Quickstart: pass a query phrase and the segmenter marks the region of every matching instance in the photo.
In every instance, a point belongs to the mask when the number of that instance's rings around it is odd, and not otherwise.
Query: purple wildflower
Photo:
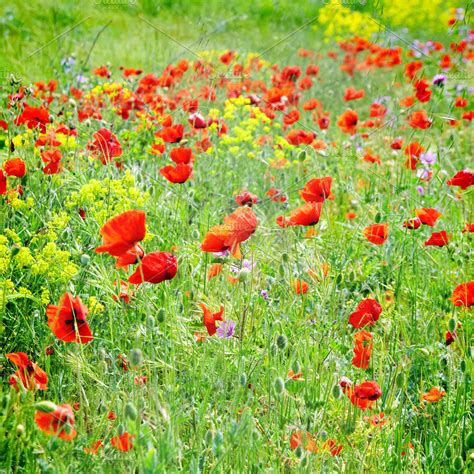
[[[219,326],[216,331],[216,333],[218,337],[223,339],[227,339],[231,338],[234,334],[236,324],[234,321],[230,320],[226,320],[226,321],[221,322]]]
[[[437,154],[434,152],[430,151],[426,151],[426,152],[420,154],[420,162],[427,166],[433,165],[437,160]]]

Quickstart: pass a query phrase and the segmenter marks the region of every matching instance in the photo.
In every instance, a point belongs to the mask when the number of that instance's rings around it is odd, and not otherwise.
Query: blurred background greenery
[[[109,63],[112,67],[124,66],[155,70],[180,57],[192,58],[194,54],[189,51],[234,49],[243,52],[257,52],[270,48],[266,55],[270,61],[290,59],[300,47],[316,50],[327,40],[357,34],[368,37],[387,26],[407,38],[415,38],[419,35],[446,35],[448,19],[453,6],[467,8],[466,1],[444,0],[401,0],[394,2],[387,0],[256,0],[250,1],[232,0],[8,0],[0,4],[0,33],[2,44],[0,67],[2,81],[12,73],[30,80],[50,79],[60,73],[62,60],[74,54],[78,63],[91,67]]]

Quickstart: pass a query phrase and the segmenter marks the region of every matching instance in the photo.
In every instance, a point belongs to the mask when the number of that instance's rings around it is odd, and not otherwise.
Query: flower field
[[[70,8],[71,26],[35,47],[18,74],[14,58],[2,69],[0,103],[0,473],[159,472],[473,472],[472,378],[474,283],[473,264],[473,83],[474,35],[469,22],[469,6],[433,1],[415,22],[413,15],[423,2],[400,2],[400,11],[391,4],[376,17],[373,3],[321,1],[311,17],[311,4],[288,8],[288,26],[279,18],[279,7],[262,0],[249,15],[253,31],[241,28],[236,42],[224,35],[207,46],[167,32],[151,2],[128,2],[126,8],[142,8],[133,30],[123,3],[98,2],[105,27],[95,30],[87,49],[74,35],[82,20]],[[135,30],[148,29],[169,42],[166,59],[158,68],[144,59],[145,43],[134,53],[127,49]],[[29,38],[13,7],[2,15],[7,55]],[[114,22],[118,46],[103,40],[109,20]],[[47,52],[53,42],[61,46],[72,47],[58,58]],[[177,7],[167,6],[162,14],[179,22]],[[46,19],[32,14],[30,33]],[[274,30],[267,16],[275,15],[282,30]],[[210,4],[210,14],[224,15]]]

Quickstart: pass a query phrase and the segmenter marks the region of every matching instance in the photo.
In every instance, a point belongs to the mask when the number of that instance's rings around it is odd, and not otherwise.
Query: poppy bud
[[[302,456],[303,452],[302,448],[300,447],[302,446],[297,446],[296,451],[295,449],[295,454],[299,459]]]
[[[283,254],[282,252],[282,261],[286,263],[289,261],[289,257],[288,253],[284,252]]]
[[[280,264],[279,269],[280,274],[283,275],[285,274],[285,266],[282,264]]]
[[[192,234],[193,241],[194,240],[199,240],[200,236],[199,231],[197,229],[193,229]]]
[[[154,317],[150,315],[151,316],[148,316],[146,323],[148,328],[151,329],[153,329],[155,322],[155,321]]]
[[[472,430],[467,436],[465,442],[466,447],[469,451],[470,450],[474,449],[474,433]]]
[[[56,404],[50,401],[43,401],[36,403],[34,406],[36,410],[45,413],[51,413],[55,411],[57,407]]]
[[[239,281],[247,281],[250,274],[250,270],[247,268],[242,268],[239,273],[238,278]]]
[[[397,375],[396,380],[396,385],[398,388],[402,388],[404,384],[404,374],[401,372]]]
[[[306,468],[308,465],[309,461],[308,456],[306,456],[302,458],[301,464],[302,468]]]
[[[375,214],[375,220],[374,218],[375,223],[380,223],[381,221],[381,216],[380,212],[377,212],[376,216]]]
[[[457,323],[455,319],[453,318],[451,318],[448,323],[448,328],[451,334],[455,332]]]
[[[342,390],[339,384],[337,384],[333,386],[332,393],[334,398],[339,399],[340,399],[342,394]]]
[[[464,466],[464,462],[461,456],[457,456],[453,461],[453,467],[455,471],[462,471]]]
[[[462,372],[465,372],[467,368],[467,365],[465,360],[462,360],[460,364],[460,368]]]
[[[163,323],[165,319],[165,310],[162,308],[161,307],[157,314],[157,318],[158,322]]]
[[[247,385],[247,377],[246,373],[242,373],[240,376],[240,381],[239,379],[240,385],[245,386]]]
[[[219,430],[217,430],[214,436],[213,442],[216,447],[220,446],[223,442],[224,440],[223,433]]]
[[[205,434],[205,441],[207,445],[211,445],[211,444],[213,440],[213,434],[211,430],[207,430]]]
[[[301,367],[298,361],[294,361],[291,368],[295,374],[298,374],[300,372],[301,368]]]
[[[117,427],[117,432],[120,437],[125,431],[125,429],[123,425],[123,424],[119,424]]]
[[[447,446],[445,450],[445,457],[449,459],[452,457],[453,451],[452,453],[452,448],[449,446]]]
[[[136,419],[138,415],[136,407],[130,402],[128,402],[125,406],[125,416],[130,419],[133,420],[135,420]]]
[[[328,435],[326,431],[321,431],[319,435],[322,440],[326,440],[328,437]]]
[[[274,384],[274,388],[277,395],[281,395],[283,393],[285,386],[285,384],[282,378],[281,377],[277,377],[275,380]]]
[[[13,257],[19,253],[21,246],[18,244],[14,244],[12,247],[11,252],[11,256]]]
[[[141,350],[139,349],[133,349],[129,351],[129,356],[128,358],[131,366],[134,367],[138,367],[142,365],[143,361],[143,355]]]
[[[285,335],[281,334],[283,335],[279,335],[276,342],[279,349],[283,350],[286,348],[288,341]]]
[[[86,254],[84,254],[80,256],[80,263],[85,266],[89,264],[90,260],[90,256]]]
[[[307,155],[306,150],[302,150],[298,155],[298,161],[302,162],[306,160]]]

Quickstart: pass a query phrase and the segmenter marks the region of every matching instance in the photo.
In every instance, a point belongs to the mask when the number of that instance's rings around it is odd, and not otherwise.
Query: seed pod
[[[274,384],[274,388],[277,395],[281,395],[283,392],[285,388],[285,384],[282,378],[281,377],[277,377],[275,380]]]
[[[136,420],[136,419],[138,415],[137,410],[133,403],[129,402],[125,405],[125,416],[131,420]]]

